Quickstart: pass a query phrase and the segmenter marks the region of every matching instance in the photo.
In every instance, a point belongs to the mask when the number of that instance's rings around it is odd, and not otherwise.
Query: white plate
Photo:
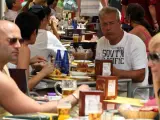
[[[83,80],[90,79],[92,77],[86,76],[70,76],[70,78],[75,79]]]
[[[79,63],[83,62],[86,63],[91,63],[93,61],[87,60],[75,60],[72,62]]]
[[[88,67],[94,67],[95,65],[95,63],[88,63],[88,65],[87,63]],[[71,67],[77,67],[77,64],[71,64]]]
[[[70,74],[73,76],[84,76],[88,74],[85,72],[72,71],[71,72],[70,70]]]

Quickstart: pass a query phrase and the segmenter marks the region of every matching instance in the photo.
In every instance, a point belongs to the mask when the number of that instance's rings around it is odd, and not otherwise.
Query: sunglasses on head
[[[23,39],[15,38],[9,38],[8,41],[9,39],[9,44],[12,44],[10,45],[17,43],[18,40],[21,44],[23,41]]]
[[[151,60],[154,61],[158,61],[159,63],[160,59],[160,53],[149,53],[148,57],[150,61]]]

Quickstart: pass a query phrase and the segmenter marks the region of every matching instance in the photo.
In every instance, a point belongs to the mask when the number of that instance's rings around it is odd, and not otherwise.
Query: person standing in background
[[[124,15],[124,19],[126,19],[126,11],[128,4],[133,3],[137,3],[141,5],[144,9],[146,14],[145,15],[146,20],[148,21],[151,26],[152,24],[152,26],[155,30],[156,33],[159,29],[159,27],[156,16],[156,11],[155,6],[157,1],[155,0],[122,0],[122,12]]]
[[[82,16],[98,16],[98,14],[102,7],[107,7],[108,5],[108,0],[77,0],[78,10],[79,14]]]
[[[156,15],[158,24],[160,27],[160,14],[159,16],[160,10],[160,0],[157,0],[156,7]],[[159,29],[159,31],[160,31],[160,30]]]
[[[58,19],[56,17],[56,10],[55,9],[57,5],[58,1],[59,0],[47,0],[47,4],[50,9],[51,9],[50,18],[49,24],[51,28],[50,30],[52,30],[54,35],[59,39],[60,39],[60,37],[58,33],[57,27],[58,23]]]
[[[4,19],[7,20],[14,22],[14,21],[16,18],[18,14],[22,7],[21,5],[21,1],[19,0],[5,0],[8,10],[4,13]]]
[[[151,26],[149,24],[144,17],[145,16],[145,12],[142,6],[137,3],[130,3],[127,8],[126,15],[127,19],[129,23],[133,28],[129,33],[134,34],[140,38],[142,39],[146,46],[146,52],[148,52],[148,44],[150,40],[153,35],[153,31]]]

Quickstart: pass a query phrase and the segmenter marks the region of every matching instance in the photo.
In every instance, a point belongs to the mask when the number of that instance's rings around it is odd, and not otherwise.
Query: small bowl
[[[73,76],[86,76],[88,74],[86,72],[82,72],[74,71],[70,71],[70,74]]]
[[[119,110],[119,111],[123,117],[127,118],[128,119],[154,119],[158,113],[159,112],[147,111],[139,111],[125,110]]]

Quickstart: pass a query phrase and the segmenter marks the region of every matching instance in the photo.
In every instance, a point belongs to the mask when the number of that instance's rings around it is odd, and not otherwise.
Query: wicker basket
[[[135,119],[139,118],[144,119],[151,119],[155,118],[158,113],[159,112],[147,111],[140,111],[126,110],[119,110],[120,114],[127,119]]]
[[[93,55],[92,51],[91,53],[87,53],[83,52],[85,53],[81,53],[75,52],[77,53],[73,53],[74,59],[77,60],[88,60],[92,59]]]

